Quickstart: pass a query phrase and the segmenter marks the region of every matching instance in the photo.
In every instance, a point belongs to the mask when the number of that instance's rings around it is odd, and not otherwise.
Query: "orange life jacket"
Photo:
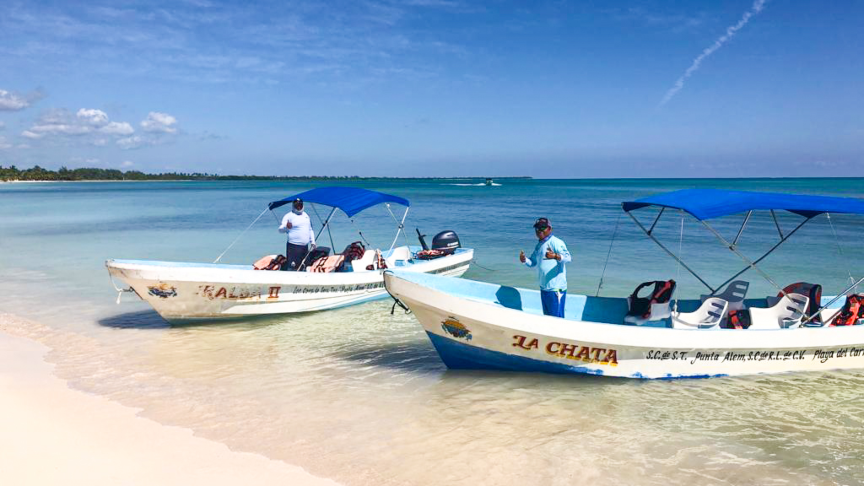
[[[835,317],[830,326],[844,326],[855,325],[858,319],[864,318],[864,294],[857,294],[853,295],[847,296],[846,302],[840,313]]]

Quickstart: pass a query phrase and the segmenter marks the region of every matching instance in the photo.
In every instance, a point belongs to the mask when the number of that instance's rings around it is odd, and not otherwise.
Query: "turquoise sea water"
[[[39,337],[56,348],[49,357],[75,386],[142,409],[142,414],[244,450],[293,463],[348,484],[581,484],[598,481],[655,484],[854,484],[864,481],[864,405],[858,387],[864,384],[864,371],[658,383],[541,375],[447,371],[411,315],[390,315],[390,303],[381,301],[324,313],[257,319],[226,324],[169,327],[146,305],[127,295],[119,306],[103,263],[110,257],[212,262],[270,202],[317,185],[280,182],[160,182],[156,183],[82,183],[0,184],[0,309],[44,324]],[[443,229],[456,230],[465,246],[475,248],[476,263],[465,277],[533,288],[534,273],[518,264],[518,251],[533,249],[532,223],[538,216],[548,217],[575,257],[568,269],[570,293],[595,293],[618,224],[601,295],[626,295],[642,280],[676,278],[681,296],[698,296],[705,289],[640,232],[621,211],[620,202],[668,190],[707,187],[864,197],[863,179],[778,179],[770,180],[608,180],[504,181],[496,187],[458,185],[447,181],[366,182],[357,185],[410,198],[407,242],[416,244],[415,226],[430,237]],[[828,295],[844,290],[850,274],[859,279],[864,269],[864,216],[834,215],[836,238],[824,216],[810,222],[762,264],[781,286],[801,280],[821,283]],[[684,218],[682,258],[715,286],[745,266],[695,221]],[[389,248],[396,225],[384,207],[375,207],[349,221],[343,214],[334,221],[333,241],[339,249],[358,238],[357,227],[374,246]],[[230,263],[247,263],[285,248],[274,217],[266,214],[222,259]],[[755,215],[742,235],[741,250],[755,258],[780,238],[770,215]],[[677,253],[683,220],[677,212],[666,212],[654,233]],[[750,296],[776,294],[777,290],[751,271]],[[733,239],[743,217],[731,215],[715,225]],[[788,233],[801,218],[780,213],[782,230]],[[642,210],[639,218],[648,225],[656,211]],[[319,235],[319,244],[329,244],[329,235]]]

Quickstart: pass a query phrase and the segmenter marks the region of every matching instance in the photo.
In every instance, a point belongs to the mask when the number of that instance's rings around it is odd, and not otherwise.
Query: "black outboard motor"
[[[453,253],[456,249],[461,247],[461,243],[457,234],[451,230],[445,230],[434,236],[432,242],[432,249],[445,251],[447,253]]]

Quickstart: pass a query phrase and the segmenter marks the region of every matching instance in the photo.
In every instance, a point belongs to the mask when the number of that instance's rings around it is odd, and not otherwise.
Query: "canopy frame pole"
[[[846,260],[846,259],[841,246],[839,240],[837,233],[831,220],[831,213],[825,213],[830,227],[831,227],[832,231],[838,251],[840,255],[841,259]],[[848,261],[846,261],[847,271],[849,278],[850,282],[854,282],[855,280],[851,273],[851,266]]]
[[[717,231],[704,220],[700,220],[701,223],[714,234],[717,239],[731,251],[734,253],[756,271],[764,278],[779,290],[783,296],[788,297],[787,292],[781,287],[766,273],[752,261],[735,248],[735,246],[731,244]],[[712,290],[712,295],[715,293]]]
[[[653,232],[662,215],[666,208],[665,207],[661,207],[661,209],[654,221],[651,227],[647,232],[650,236]]]
[[[751,211],[748,211],[740,228],[733,242],[732,241],[732,245],[737,247],[737,244],[751,216],[752,216],[753,210],[749,210]]]
[[[687,265],[676,255],[664,246],[658,239],[653,236],[647,228],[639,222],[631,212],[625,211],[628,215],[646,235],[670,256],[674,259],[690,273],[695,277],[713,293],[717,291],[712,287]]]
[[[606,271],[611,254],[613,245],[616,237],[620,221],[621,214],[619,213],[616,219],[616,224],[610,241],[610,245],[601,275],[597,290],[595,296],[598,297],[603,285]]]
[[[782,232],[781,228],[777,219],[775,211],[771,208],[770,212],[781,239],[782,241],[784,238],[784,236]]]
[[[331,243],[331,248],[335,253],[335,245],[332,236],[329,225],[329,221],[335,212],[337,208],[333,207],[326,220],[324,220],[321,228],[319,231],[319,236],[322,234],[325,227],[328,231],[329,238]],[[314,204],[310,205],[320,221],[323,221],[320,217]]]
[[[406,208],[401,221],[398,220],[395,215],[392,211],[389,203],[385,204],[385,205],[392,218],[398,223],[397,232],[395,236],[392,244],[388,251],[392,251],[395,245],[398,240],[398,238],[404,227],[404,223],[408,213],[410,206]],[[406,244],[407,242],[407,234],[406,236]]]
[[[332,251],[335,252],[336,249],[335,246],[330,229],[329,223],[337,208],[333,207],[326,220],[325,220],[319,233],[323,232],[324,228],[326,228],[328,232],[329,237],[331,244]]]
[[[786,241],[806,223],[812,218],[808,218],[803,221],[791,231],[781,240],[777,243],[765,253],[753,262],[754,265],[758,264]],[[718,286],[717,291],[722,289],[736,278],[750,270],[751,266],[747,266],[728,279]]]
[[[326,227],[330,236],[331,245],[331,249],[335,252],[335,244],[333,243],[332,234],[330,234],[329,226],[329,222],[331,218],[335,212],[337,208],[333,207],[327,218],[323,223],[319,232],[319,237],[322,232]],[[297,269],[297,271],[302,271],[307,265],[307,258],[312,251],[311,245],[307,250],[302,259],[300,264]],[[317,212],[314,205],[312,205],[313,210],[320,221],[321,220],[320,216]]]
[[[257,216],[247,228],[243,230],[227,248],[215,259],[213,263],[218,263],[223,256],[232,248],[253,225],[269,210],[269,206]]]
[[[831,305],[842,297],[846,297],[846,294],[856,288],[860,284],[864,281],[864,276],[857,281],[854,282],[841,293],[836,296],[826,304],[822,306],[812,315],[809,318],[802,322],[801,326],[803,326],[815,318],[825,309]],[[828,322],[823,321],[823,326],[829,324],[842,310],[842,308],[837,310],[828,320]]]

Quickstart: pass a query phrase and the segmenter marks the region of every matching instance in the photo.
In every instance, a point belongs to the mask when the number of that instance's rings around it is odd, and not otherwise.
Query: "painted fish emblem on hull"
[[[175,287],[174,287],[164,283],[154,286],[148,286],[149,294],[161,298],[166,299],[170,297],[175,297],[178,295]]]
[[[471,331],[461,323],[455,317],[448,317],[442,324],[442,329],[448,334],[456,338],[463,339],[470,341],[472,337]]]

